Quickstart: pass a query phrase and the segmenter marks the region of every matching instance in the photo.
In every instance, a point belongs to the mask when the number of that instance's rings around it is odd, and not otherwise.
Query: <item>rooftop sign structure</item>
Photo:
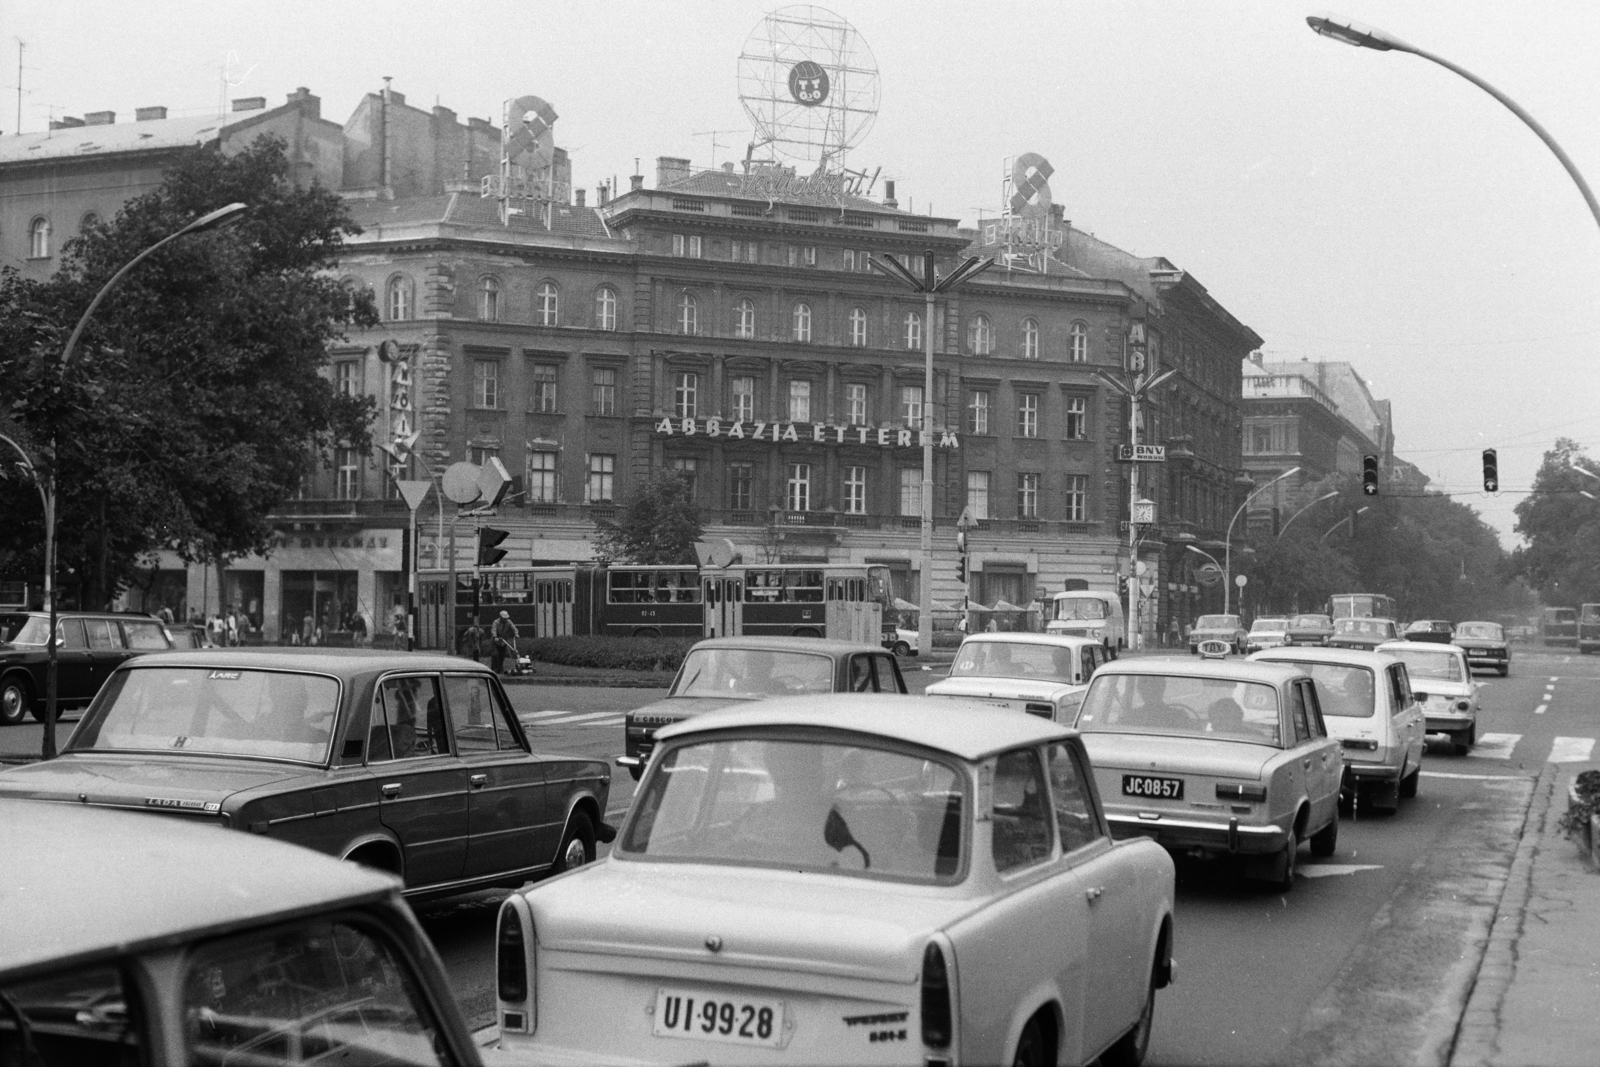
[[[996,261],[1007,270],[1019,269],[1046,274],[1048,253],[1063,244],[1063,231],[1053,226],[1052,197],[1049,181],[1054,169],[1046,158],[1037,153],[1029,152],[1003,161],[1002,196],[1004,207],[1000,218],[982,222],[982,244],[997,247]]]
[[[564,182],[557,182],[554,161],[553,125],[558,116],[552,106],[540,97],[527,95],[506,101],[502,129],[502,156],[499,174],[483,176],[480,196],[499,200],[502,224],[509,224],[510,215],[525,214],[537,216],[546,228],[550,227],[550,210],[553,202],[565,203],[571,196]]]

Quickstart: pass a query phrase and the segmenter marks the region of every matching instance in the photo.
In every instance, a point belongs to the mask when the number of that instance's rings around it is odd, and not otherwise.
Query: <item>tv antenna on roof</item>
[[[721,147],[729,147],[729,145],[719,141],[718,135],[738,133],[743,131],[735,129],[736,130],[718,130],[694,132],[690,136],[695,137],[709,136],[711,140],[711,168],[716,169],[716,148]]]

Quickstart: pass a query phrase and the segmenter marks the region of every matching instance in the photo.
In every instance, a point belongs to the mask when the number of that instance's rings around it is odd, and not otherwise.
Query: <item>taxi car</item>
[[[141,613],[57,612],[57,709],[86,706],[112,672],[127,659],[144,652],[167,650],[174,647],[159,619]],[[41,723],[46,714],[49,614],[41,611],[0,613],[0,725],[21,723],[29,712]]]
[[[872,1064],[1138,1064],[1147,1050],[1156,992],[1172,979],[1174,865],[1151,841],[1115,841],[1107,828],[1080,740],[1060,724],[952,698],[878,696],[781,698],[665,727],[610,857],[570,875],[513,893],[500,909],[496,963],[499,1040],[485,1056],[521,1062]]]
[[[1465,621],[1455,627],[1452,643],[1464,650],[1469,666],[1495,669],[1502,678],[1508,676],[1511,658],[1509,641],[1502,626],[1496,623],[1481,621]]]
[[[907,685],[891,650],[852,642],[789,637],[729,637],[706,639],[695,644],[685,656],[665,698],[627,712],[624,723],[624,755],[615,761],[639,781],[658,728],[701,713],[782,695],[840,693],[907,693]]]
[[[1315,682],[1325,725],[1343,749],[1344,767],[1340,797],[1358,811],[1365,805],[1387,812],[1397,811],[1400,799],[1417,796],[1425,744],[1424,713],[1411,692],[1405,665],[1390,655],[1350,649],[1284,648],[1253,655],[1251,661],[1289,664],[1309,672]]]
[[[1376,651],[1394,656],[1405,664],[1414,695],[1423,708],[1426,732],[1448,734],[1458,755],[1465,755],[1475,743],[1481,684],[1472,679],[1465,652],[1458,646],[1426,642],[1399,641],[1381,644]]]
[[[611,772],[603,759],[537,753],[490,668],[464,658],[416,653],[323,649],[284,651],[235,648],[154,653],[126,662],[107,682],[55,759],[0,770],[0,795],[145,811],[281,839],[401,875],[410,897],[438,896],[497,885],[514,885],[594,859],[597,843],[614,833],[604,822]]]
[[[990,704],[1047,718],[1069,726],[1074,719],[1090,678],[1108,659],[1104,644],[1092,638],[1062,634],[990,633],[967,636],[957,651],[947,678],[926,687],[926,695],[978,698]]]
[[[1207,640],[1220,640],[1226,642],[1239,656],[1245,653],[1248,632],[1244,627],[1240,616],[1229,614],[1217,615],[1202,615],[1197,619],[1188,636],[1189,652],[1198,655],[1200,643]]]
[[[1294,615],[1289,618],[1287,627],[1285,645],[1290,646],[1326,646],[1335,632],[1333,621],[1330,616],[1312,613]]]
[[[1259,617],[1254,620],[1246,638],[1246,653],[1282,646],[1286,641],[1287,617]]]
[[[0,799],[0,898],[5,901],[5,933],[0,938],[0,1064],[79,1065],[139,1064],[148,1067],[189,1065],[320,1063],[477,1065],[481,1063],[435,950],[402,899],[394,877],[248,834],[220,834],[212,827],[76,805]]]
[[[1333,620],[1333,632],[1327,643],[1329,647],[1371,651],[1384,642],[1400,639],[1396,623],[1392,619],[1370,617],[1356,618],[1345,617]]]
[[[1300,845],[1309,839],[1313,856],[1332,856],[1337,844],[1339,790],[1344,766],[1339,742],[1328,734],[1312,676],[1294,666],[1246,661],[1145,659],[1107,665],[1092,680],[1077,721],[1113,831],[1119,837],[1149,836],[1174,851],[1243,859],[1247,874],[1287,891],[1293,885]]]

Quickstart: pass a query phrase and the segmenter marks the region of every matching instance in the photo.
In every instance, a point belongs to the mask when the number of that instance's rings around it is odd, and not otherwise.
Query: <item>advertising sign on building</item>
[[[1166,446],[1150,444],[1125,444],[1118,444],[1118,460],[1124,462],[1166,462]]]
[[[750,423],[713,418],[663,418],[653,426],[657,435],[720,439],[848,445],[908,448],[921,446],[921,432],[907,428],[898,429],[832,425],[821,423],[806,424],[754,421]],[[942,448],[959,449],[958,435],[952,430],[934,432],[934,446]]]

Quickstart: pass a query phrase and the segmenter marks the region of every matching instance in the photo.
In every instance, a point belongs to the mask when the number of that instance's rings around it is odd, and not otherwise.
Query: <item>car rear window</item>
[[[1374,675],[1370,668],[1317,662],[1289,661],[1312,676],[1316,686],[1323,715],[1345,718],[1369,718],[1374,716]]]
[[[128,648],[135,650],[164,650],[171,647],[159,622],[152,620],[122,620],[121,623]]]
[[[1333,625],[1329,616],[1309,614],[1294,616],[1290,623],[1291,628],[1312,628],[1327,629]]]
[[[1072,684],[1075,661],[1074,649],[1070,646],[1058,646],[1036,642],[968,639],[960,648],[950,672],[951,677],[1021,678]]]
[[[1204,615],[1197,620],[1196,629],[1226,629],[1240,626],[1239,617],[1230,615]]]
[[[1077,718],[1076,727],[1085,733],[1132,733],[1206,737],[1272,745],[1280,745],[1279,697],[1274,686],[1258,682],[1188,675],[1100,674],[1093,680]]]
[[[1456,636],[1460,637],[1490,640],[1503,640],[1504,636],[1500,626],[1496,624],[1484,623],[1465,623],[1456,629]]]
[[[828,693],[833,691],[833,659],[825,654],[762,648],[749,649],[714,647],[694,649],[686,656],[677,683],[669,696],[713,696],[746,698],[805,693]]]

